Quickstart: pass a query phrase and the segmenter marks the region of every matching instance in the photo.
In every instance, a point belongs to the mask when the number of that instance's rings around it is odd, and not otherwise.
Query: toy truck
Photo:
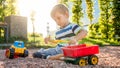
[[[99,46],[97,45],[88,46],[85,44],[81,44],[79,45],[71,46],[67,46],[62,48],[64,56],[65,56],[64,60],[66,63],[70,63],[79,65],[80,66],[84,66],[88,64],[93,65],[97,65],[98,63],[98,57],[94,54],[98,54],[99,52]]]
[[[27,49],[26,48],[25,46],[24,48],[24,42],[20,41],[15,41],[13,45],[10,45],[12,46],[8,49],[6,49],[5,56],[10,59],[16,58],[19,57],[27,57],[29,53]]]

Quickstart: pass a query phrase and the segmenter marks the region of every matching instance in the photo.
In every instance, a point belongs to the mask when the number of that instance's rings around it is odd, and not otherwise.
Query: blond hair
[[[59,12],[63,14],[66,14],[64,13],[69,12],[67,7],[65,5],[61,4],[58,4],[54,6],[51,12],[51,16],[53,16],[55,12]]]

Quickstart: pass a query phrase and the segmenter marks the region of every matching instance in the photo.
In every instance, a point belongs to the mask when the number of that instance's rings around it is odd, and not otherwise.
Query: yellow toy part
[[[86,44],[86,47],[95,46],[92,44]]]
[[[25,49],[26,51],[26,47],[22,48],[16,48],[16,47],[12,45],[13,46],[9,47],[14,49],[16,54],[23,54],[24,52]]]
[[[79,66],[85,66],[87,63],[86,59],[84,58],[80,58],[79,61]]]
[[[88,61],[89,64],[93,65],[97,65],[98,63],[98,57],[95,55],[91,55],[93,56],[89,56]]]
[[[64,43],[68,43],[68,41],[66,40],[52,40],[49,42],[55,43],[53,44]]]

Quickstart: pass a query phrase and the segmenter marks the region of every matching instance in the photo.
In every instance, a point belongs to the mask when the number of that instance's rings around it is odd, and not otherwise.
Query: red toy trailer
[[[65,56],[65,60],[64,58],[65,62],[69,63],[78,64],[81,66],[84,66],[88,64],[93,65],[99,64],[98,63],[98,57],[94,54],[98,54],[99,52],[99,46],[97,45],[88,46],[85,44],[79,44],[81,45],[67,46],[62,48],[64,56]]]

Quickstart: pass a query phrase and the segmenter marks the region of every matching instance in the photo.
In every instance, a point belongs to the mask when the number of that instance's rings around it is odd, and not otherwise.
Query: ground
[[[29,49],[29,53],[30,53],[28,57],[24,58],[9,59],[4,56],[5,50],[0,50],[0,68],[80,68],[80,66],[71,64],[67,64],[63,61],[57,60],[49,60],[36,58],[32,58],[32,53],[38,50],[39,49]],[[91,65],[83,66],[86,68],[107,68],[105,67],[110,68],[120,68],[120,47],[116,46],[106,46],[104,47],[100,47],[100,53],[96,55],[99,57],[99,61],[98,65],[93,66]]]

